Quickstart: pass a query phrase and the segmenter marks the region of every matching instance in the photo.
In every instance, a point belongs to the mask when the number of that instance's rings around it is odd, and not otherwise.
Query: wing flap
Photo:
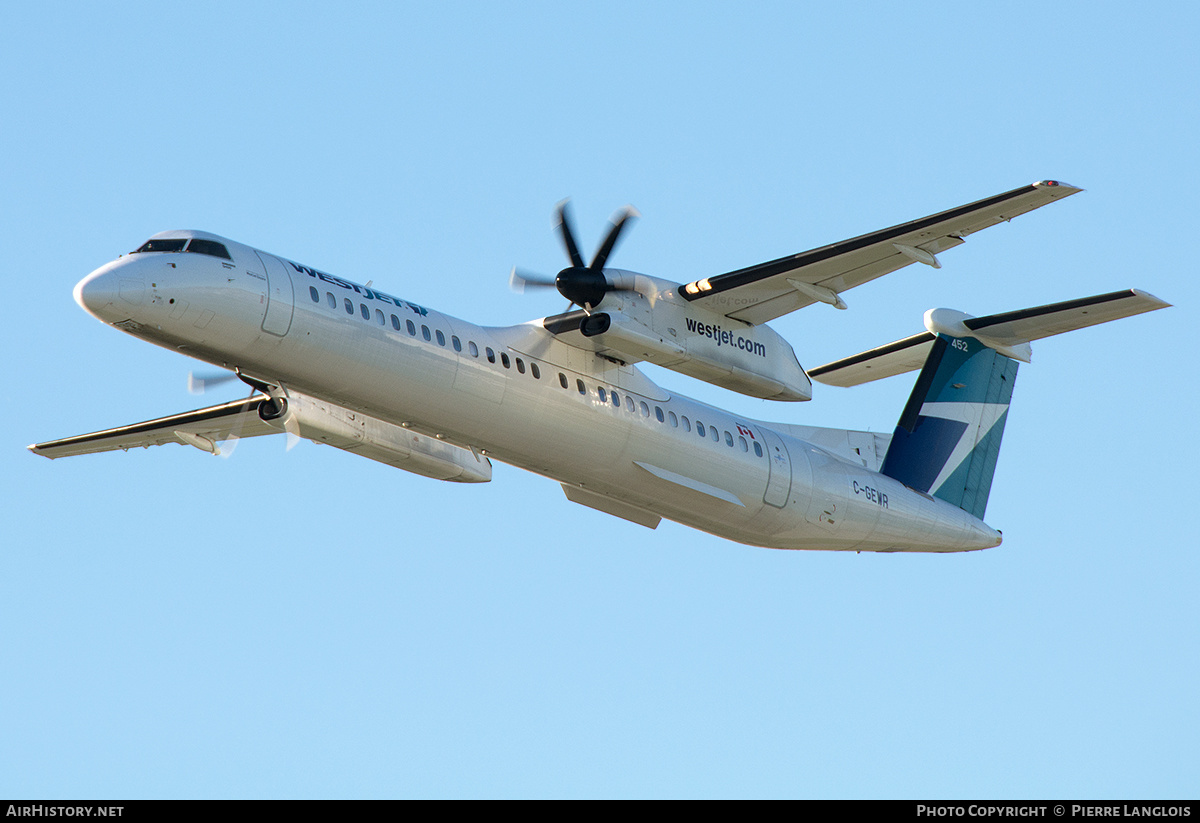
[[[250,437],[279,433],[259,418],[258,411],[262,398],[256,397],[227,403],[139,423],[32,445],[28,447],[31,452],[53,459],[63,457],[175,443],[191,445],[208,451],[208,445],[235,437]]]
[[[914,263],[918,258],[897,249],[897,245],[935,254],[961,244],[966,236],[1081,191],[1076,187],[1054,181],[1041,181],[999,195],[834,244],[690,283],[680,289],[681,296],[723,315],[757,325],[816,302],[813,298],[796,292],[787,282],[788,278],[842,292]]]

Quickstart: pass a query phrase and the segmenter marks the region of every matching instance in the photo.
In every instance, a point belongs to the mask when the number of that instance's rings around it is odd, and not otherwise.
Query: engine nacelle
[[[768,326],[748,326],[720,321],[725,318],[700,316],[685,306],[672,305],[662,301],[653,310],[654,329],[620,311],[596,312],[581,321],[580,334],[598,346],[597,352],[628,361],[643,360],[749,396],[782,401],[804,401],[812,398],[811,382],[798,362],[791,345]]]
[[[476,455],[471,451],[331,403],[293,392],[287,397],[264,400],[259,406],[259,416],[267,424],[282,431],[291,431],[306,439],[326,444],[423,476],[454,482],[489,482],[492,476],[492,465],[486,457]]]
[[[812,382],[800,365],[790,344],[769,326],[744,324],[689,303],[679,297],[680,284],[624,270],[604,269],[604,275],[610,289],[594,310],[570,312],[542,319],[542,326],[564,343],[627,363],[646,361],[749,396],[780,401],[804,401],[812,399]]]

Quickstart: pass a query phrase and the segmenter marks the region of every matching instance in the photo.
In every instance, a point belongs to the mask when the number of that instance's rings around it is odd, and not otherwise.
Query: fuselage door
[[[271,334],[282,337],[287,334],[292,320],[294,308],[294,298],[292,281],[285,264],[277,258],[266,253],[258,252],[258,256],[263,261],[267,277],[267,305],[261,329]]]
[[[792,472],[790,456],[782,439],[774,431],[761,427],[756,427],[763,441],[769,466],[769,476],[764,498],[764,503],[782,509],[788,503],[792,482]]]

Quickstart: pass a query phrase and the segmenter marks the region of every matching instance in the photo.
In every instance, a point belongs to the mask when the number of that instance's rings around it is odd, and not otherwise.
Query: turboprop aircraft
[[[487,482],[495,459],[556,479],[569,500],[654,529],[664,517],[741,543],[784,549],[953,552],[994,547],[1002,538],[983,519],[1019,361],[1029,362],[1031,340],[1168,306],[1146,292],[1127,290],[979,318],[943,308],[926,312],[923,332],[805,372],[789,343],[766,324],[782,315],[820,302],[844,310],[844,292],[913,263],[941,267],[938,256],[978,231],[1081,191],[1049,179],[923,218],[788,257],[682,284],[606,266],[633,209],[619,213],[590,263],[580,253],[565,203],[559,206],[557,224],[571,264],[552,278],[512,272],[513,287],[554,287],[579,309],[510,327],[481,327],[384,292],[203,231],[164,231],[78,282],[73,297],[88,313],[128,334],[232,371],[253,389],[250,398],[28,447],[49,458],[179,442],[217,455],[223,440],[285,432],[442,481]],[[636,366],[643,360],[752,397],[803,402],[813,397],[811,379],[846,386],[921,369],[892,436],[752,419],[667,391]]]

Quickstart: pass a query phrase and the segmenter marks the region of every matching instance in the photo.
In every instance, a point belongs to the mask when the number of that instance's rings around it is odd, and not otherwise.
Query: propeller
[[[209,388],[239,379],[251,386],[251,390],[246,399],[250,400],[257,394],[262,394],[268,399],[278,401],[275,394],[268,385],[246,378],[237,371],[233,373],[213,373],[198,375],[194,372],[189,372],[187,385],[189,393],[196,395],[204,394]],[[232,455],[241,437],[243,421],[239,420],[237,426],[229,432],[226,438],[222,441],[227,446],[218,448],[215,454],[226,459]],[[284,426],[286,434],[286,451],[291,451],[302,438],[299,432],[299,425],[294,417],[289,416],[285,421]]]
[[[187,389],[189,394],[202,395],[210,388],[239,379],[238,373],[214,372],[199,374],[193,371],[189,371],[187,381]],[[243,423],[239,420],[238,424],[216,447],[213,455],[226,459],[231,457],[239,441]],[[254,397],[253,389],[247,399]]]
[[[585,263],[577,245],[568,207],[568,200],[558,203],[556,226],[562,238],[571,265],[561,271],[554,277],[523,272],[514,267],[510,274],[510,288],[521,294],[528,288],[555,288],[573,304],[581,306],[586,311],[599,304],[608,292],[632,290],[610,283],[603,273],[604,266],[615,248],[625,227],[640,215],[632,206],[626,206],[613,215],[608,232],[589,265]]]
[[[238,374],[224,372],[199,375],[189,370],[187,386],[189,393],[195,395],[205,394],[206,389],[238,379]]]

